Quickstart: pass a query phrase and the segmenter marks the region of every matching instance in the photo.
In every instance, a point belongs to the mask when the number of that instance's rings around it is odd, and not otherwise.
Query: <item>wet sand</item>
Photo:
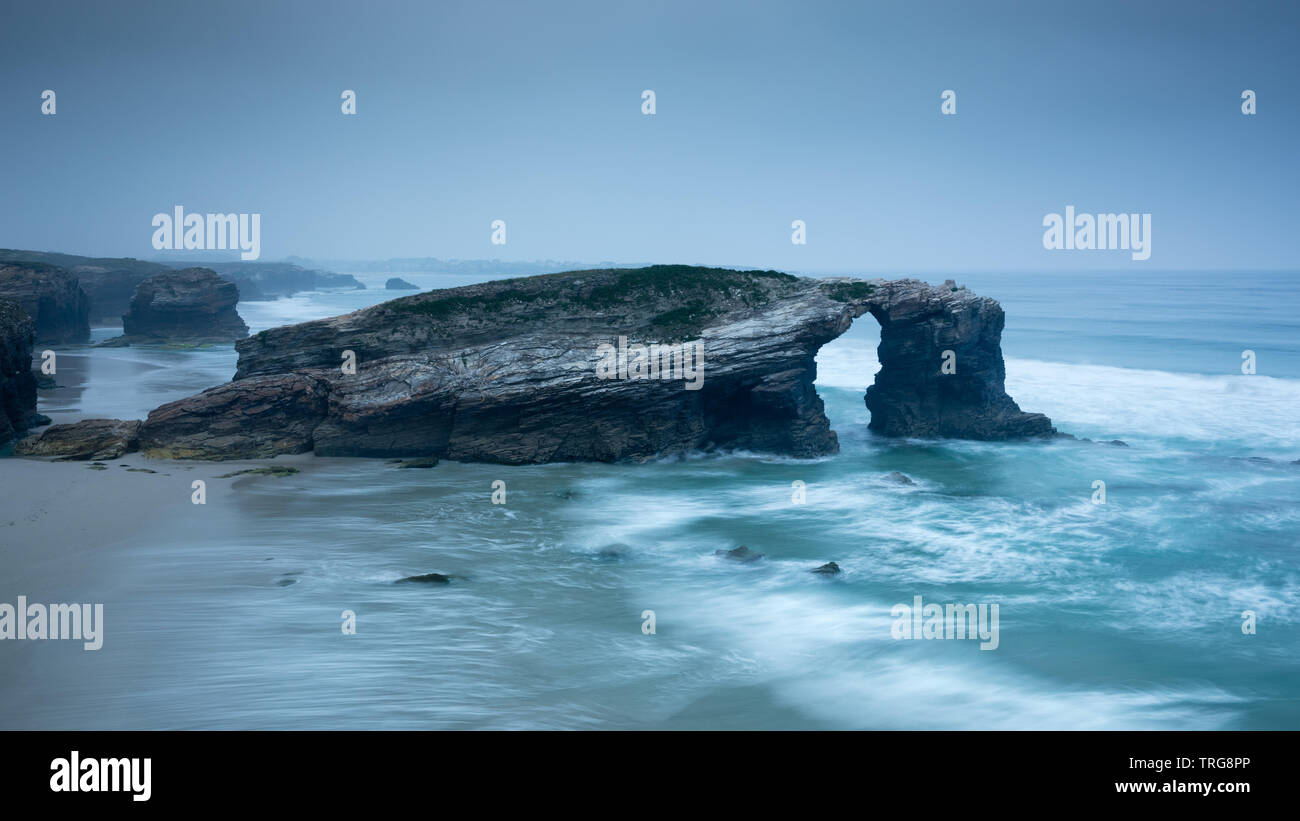
[[[277,477],[249,475],[226,479],[217,477],[241,470],[262,467],[296,467],[308,473],[315,458],[309,454],[264,460],[210,462],[153,460],[134,454],[105,462],[103,470],[92,469],[90,462],[59,462],[22,458],[0,458],[0,555],[8,590],[48,596],[51,586],[75,589],[78,580],[93,576],[110,562],[116,545],[129,544],[162,528],[181,538],[189,528],[213,528],[223,518],[222,507],[241,486],[251,482],[276,482]],[[192,484],[197,478],[205,481],[206,504],[194,504]],[[69,564],[82,568],[82,572],[73,571]]]

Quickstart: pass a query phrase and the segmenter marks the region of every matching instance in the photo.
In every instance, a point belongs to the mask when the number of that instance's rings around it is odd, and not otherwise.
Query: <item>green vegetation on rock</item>
[[[391,310],[425,316],[439,322],[461,317],[472,319],[495,318],[523,306],[538,312],[559,310],[574,315],[601,315],[612,310],[631,314],[673,301],[679,305],[650,316],[647,329],[664,341],[695,338],[711,320],[737,308],[756,308],[767,304],[784,286],[797,282],[798,277],[772,270],[747,271],[679,265],[658,265],[641,268],[576,272],[506,280],[475,294],[419,295],[390,302]]]
[[[828,290],[828,296],[833,300],[840,302],[846,302],[864,299],[872,295],[874,291],[874,286],[864,282],[852,282],[848,283],[840,282],[831,285]]]

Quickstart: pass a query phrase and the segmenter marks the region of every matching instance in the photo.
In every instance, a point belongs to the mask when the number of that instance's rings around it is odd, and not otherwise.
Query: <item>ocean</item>
[[[41,561],[17,544],[4,547],[5,563],[22,563],[28,598],[52,598],[78,579],[76,600],[105,602],[105,645],[97,652],[30,642],[0,647],[0,728],[130,729],[667,728],[734,729],[1300,729],[1300,329],[1296,274],[1157,273],[1084,275],[972,274],[955,279],[1004,304],[1007,390],[1025,410],[1047,413],[1060,431],[1097,440],[1006,443],[882,439],[870,433],[862,394],[876,370],[877,327],[869,315],[819,353],[817,385],[841,444],[840,454],[811,461],[739,452],[635,464],[563,464],[511,467],[444,462],[428,470],[401,470],[384,460],[307,458],[296,476],[238,478],[206,506],[204,526],[141,512],[141,533],[125,543],[88,543],[75,566]],[[61,389],[42,393],[41,410],[59,422],[88,417],[142,418],[152,407],[229,380],[236,360],[232,345],[190,350],[58,347]],[[924,602],[999,606],[997,649],[981,650],[979,641],[895,639],[894,607]],[[405,293],[382,291],[383,275],[358,275],[371,289],[314,293],[238,306],[251,331],[345,312]],[[431,273],[401,275],[424,288],[464,284],[467,280]],[[436,572],[452,577],[446,585],[394,584],[401,577]],[[714,556],[743,544],[764,558],[742,563]],[[1255,351],[1257,374],[1241,373],[1244,350]],[[356,614],[355,636],[339,629],[345,609]],[[832,560],[843,570],[835,577],[808,572]],[[491,503],[497,481],[505,482],[506,504]],[[103,481],[163,479],[102,473]],[[1094,504],[1096,481],[1105,482],[1105,504]],[[22,515],[0,501],[0,520]]]

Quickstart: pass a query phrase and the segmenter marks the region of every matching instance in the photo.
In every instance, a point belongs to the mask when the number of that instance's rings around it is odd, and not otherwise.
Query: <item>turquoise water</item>
[[[1049,413],[1060,430],[1129,447],[1065,441],[1015,444],[883,440],[870,434],[862,394],[876,368],[874,323],[867,317],[820,354],[818,387],[843,449],[832,458],[797,460],[741,453],[639,465],[565,464],[515,468],[444,463],[431,470],[398,470],[380,460],[315,459],[295,477],[237,479],[229,493],[172,521],[151,520],[139,541],[112,546],[74,571],[88,576],[111,621],[98,654],[0,651],[0,726],[94,728],[1300,728],[1300,464],[1300,325],[1291,275],[1168,275],[1131,278],[957,277],[1005,305],[1008,389],[1025,409]],[[174,352],[129,349],[64,350],[81,382],[50,415],[131,415],[230,377],[233,349]],[[891,638],[891,608],[918,595],[927,602],[999,604],[999,645],[984,652],[975,641],[908,641]],[[391,295],[369,291],[325,293],[239,307],[252,329],[343,312]],[[447,586],[392,585],[400,577],[432,571],[454,576]],[[744,544],[766,558],[738,564],[712,554]],[[338,628],[344,608],[357,613],[357,635],[345,637]],[[1240,374],[1240,351],[1256,350],[1259,374]],[[807,571],[833,559],[845,572],[829,579]],[[507,482],[506,505],[490,503],[495,480]],[[454,284],[436,275],[402,275],[421,285]],[[1107,504],[1092,504],[1094,480],[1106,482]],[[1241,633],[1246,609],[1257,614],[1257,634]],[[791,503],[794,481],[806,484],[806,504]],[[655,612],[656,633],[642,633],[644,610]]]

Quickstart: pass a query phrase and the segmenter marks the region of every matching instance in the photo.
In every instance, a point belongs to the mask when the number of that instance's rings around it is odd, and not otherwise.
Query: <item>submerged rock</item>
[[[38,436],[33,436],[20,440],[15,447],[15,454],[22,456],[54,457],[58,461],[79,460],[98,460],[115,459],[138,450],[140,422],[111,419],[87,419],[75,423],[54,425]]]
[[[759,554],[751,551],[743,545],[731,550],[715,550],[714,555],[731,560],[743,562],[752,562],[763,558],[765,554]]]
[[[190,268],[156,275],[144,280],[137,287],[128,311],[123,317],[124,340],[133,344],[231,342],[248,336],[248,328],[236,311],[239,294],[236,285],[207,268]]]
[[[842,571],[836,562],[831,561],[810,571],[811,573],[823,575],[836,575],[841,573]]]
[[[411,576],[397,580],[394,584],[411,583],[434,584],[449,584],[452,577],[437,573],[429,573],[427,574]]]
[[[737,449],[810,457],[834,453],[839,447],[814,386],[817,350],[868,311],[882,322],[881,369],[866,398],[877,433],[898,436],[948,436],[991,439],[1049,435],[1054,431],[1045,415],[1023,413],[1005,392],[999,343],[1004,314],[996,301],[911,280],[811,279],[769,271],[742,271],[684,266],[584,271],[491,282],[411,295],[338,317],[264,331],[235,344],[240,360],[233,383],[157,408],[145,423],[142,441],[153,455],[182,454],[192,458],[233,458],[309,451],[332,456],[433,456],[461,461],[524,464],[564,461],[640,460],[704,450]],[[344,374],[338,364],[343,350],[356,352],[357,372]],[[956,351],[957,373],[940,374],[942,353]],[[655,377],[639,367],[655,352]]]
[[[280,478],[296,474],[300,472],[298,468],[286,466],[275,466],[271,467],[265,467],[245,469],[218,476],[217,478],[222,479],[232,478],[243,475],[264,475]]]
[[[892,482],[903,485],[915,485],[915,481],[906,475],[897,471],[886,474],[885,479]]]
[[[397,277],[387,279],[385,286],[386,290],[419,290],[419,286],[416,285]]]
[[[50,264],[33,262],[29,263],[0,263],[0,297],[18,302],[34,322],[35,341],[39,343],[56,344],[86,342],[90,337],[89,316],[89,299],[80,286],[78,278],[68,271]]]
[[[426,457],[406,460],[401,460],[397,465],[399,469],[426,469],[434,467],[438,465],[440,460],[436,457]]]

